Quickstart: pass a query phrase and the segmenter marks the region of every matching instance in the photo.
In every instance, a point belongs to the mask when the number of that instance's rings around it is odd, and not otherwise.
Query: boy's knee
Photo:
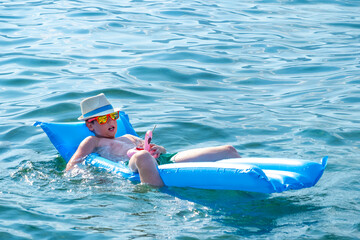
[[[233,146],[229,145],[224,145],[226,146],[223,146],[226,152],[227,152],[232,156],[238,157],[239,155],[237,151]]]
[[[138,168],[142,168],[148,166],[149,164],[153,164],[153,158],[149,152],[144,150],[137,152],[135,156],[136,160],[135,161]]]
[[[140,159],[149,158],[147,157],[151,156],[149,152],[145,150],[141,150],[136,153],[136,158]]]
[[[223,147],[225,151],[232,152],[236,151],[234,147],[230,145],[224,145]]]

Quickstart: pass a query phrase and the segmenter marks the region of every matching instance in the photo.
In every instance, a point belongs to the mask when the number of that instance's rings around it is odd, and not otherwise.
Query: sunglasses
[[[96,120],[100,125],[102,125],[108,122],[108,119],[111,118],[113,120],[117,120],[119,117],[119,111],[115,112],[109,114],[88,119],[87,122],[92,122]]]

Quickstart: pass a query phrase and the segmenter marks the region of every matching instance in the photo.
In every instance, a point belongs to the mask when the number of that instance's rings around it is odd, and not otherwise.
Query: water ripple
[[[30,58],[23,58],[17,57],[19,58],[12,58],[7,60],[1,61],[0,60],[0,65],[15,64],[16,64],[27,67],[49,67],[54,66],[52,67],[64,66],[68,64],[68,62],[67,61],[51,59]]]

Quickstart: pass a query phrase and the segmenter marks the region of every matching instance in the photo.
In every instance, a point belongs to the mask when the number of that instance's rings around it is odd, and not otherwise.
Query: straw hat
[[[118,108],[114,109],[103,93],[100,94],[92,97],[90,97],[85,99],[80,103],[82,115],[77,119],[80,120],[85,120],[89,119],[93,117],[100,116],[115,112],[121,110]]]

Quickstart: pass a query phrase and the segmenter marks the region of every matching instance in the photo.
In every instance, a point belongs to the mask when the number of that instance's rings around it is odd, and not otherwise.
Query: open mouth
[[[110,131],[114,131],[115,129],[115,127],[113,126],[107,129]]]

